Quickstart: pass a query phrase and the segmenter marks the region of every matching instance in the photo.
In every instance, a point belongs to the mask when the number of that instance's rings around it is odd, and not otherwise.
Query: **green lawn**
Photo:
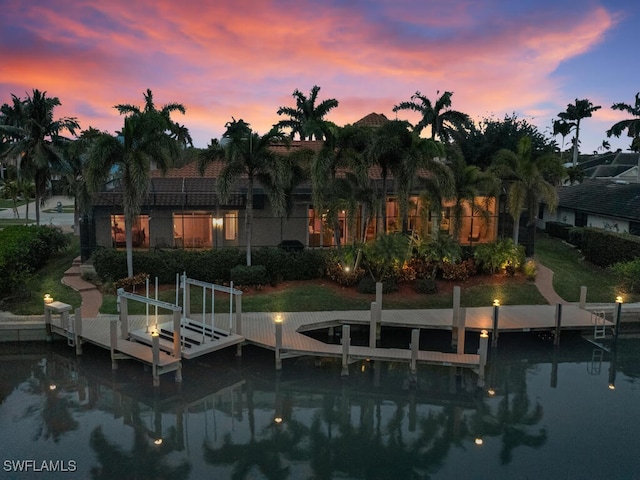
[[[352,310],[365,310],[370,308],[371,302],[375,301],[375,295],[358,294],[353,288],[337,288],[328,281],[301,283],[273,291],[252,293],[243,297],[242,308],[244,312],[274,312]],[[547,304],[533,283],[478,285],[467,287],[461,282],[461,305],[466,307],[491,305],[494,298],[499,298],[502,304]],[[383,295],[383,308],[389,309],[450,308],[452,304],[451,292],[426,295],[408,295],[400,293]],[[202,313],[202,293],[200,288],[192,288],[191,301],[191,308],[194,313]],[[116,299],[115,295],[104,295],[101,313],[117,314]],[[215,302],[216,313],[229,312],[229,297],[224,294],[216,293]],[[159,292],[159,299],[169,303],[175,303],[175,288]],[[133,314],[145,314],[145,304],[130,301],[129,312]],[[211,312],[211,298],[208,294],[205,307],[207,312]],[[137,293],[144,296],[144,287],[138,289]],[[154,298],[153,287],[150,296]],[[169,313],[163,310],[161,314]]]
[[[554,272],[553,282],[556,292],[565,300],[575,302],[579,301],[581,286],[587,286],[587,302],[599,303],[604,302],[613,302],[620,293],[616,276],[608,270],[593,265],[583,260],[580,252],[575,248],[555,238],[545,235],[541,235],[536,239],[535,254],[536,259]],[[624,295],[626,303],[640,301],[640,295]]]
[[[0,228],[1,228],[12,225],[22,225],[35,223],[35,219],[23,219],[25,218],[16,219],[10,218],[12,219],[0,219]]]
[[[0,198],[0,209],[9,209],[13,208],[13,200],[11,199]],[[16,203],[17,207],[23,205],[27,203],[26,200],[18,200]]]

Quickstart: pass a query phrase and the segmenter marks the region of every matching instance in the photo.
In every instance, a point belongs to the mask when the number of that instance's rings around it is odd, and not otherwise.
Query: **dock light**
[[[155,330],[152,330],[151,335],[153,337],[159,337],[159,331],[157,329],[153,329]]]
[[[488,395],[491,396],[495,396],[496,393],[494,389],[493,388],[489,388],[487,391]]]
[[[493,306],[496,307],[500,306],[500,300],[496,298],[496,299],[493,300]]]
[[[611,383],[610,384],[609,382],[608,387],[610,390],[615,390],[615,384]]]
[[[51,295],[47,293],[45,293],[43,299],[45,304],[50,304],[54,301]]]
[[[160,446],[158,445],[162,445],[163,441],[163,439],[162,438],[158,438],[154,440],[154,444]]]
[[[279,424],[281,424],[283,422],[283,418],[279,416],[278,416],[274,418],[274,423]]]
[[[57,388],[58,387],[54,384],[50,384],[49,389],[51,391],[55,391]]]
[[[274,321],[276,324],[280,324],[283,323],[283,319],[281,315],[282,314],[277,314]]]
[[[474,443],[479,446],[482,445],[483,445],[483,439],[481,437],[477,437],[476,439],[475,437]]]
[[[480,337],[483,338],[488,338],[489,334],[488,336],[488,331],[486,330],[481,330],[481,332]]]
[[[623,297],[619,295],[616,298],[616,303],[621,304],[623,303]]]

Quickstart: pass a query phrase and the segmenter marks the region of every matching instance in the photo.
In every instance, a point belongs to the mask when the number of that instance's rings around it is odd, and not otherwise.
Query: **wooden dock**
[[[345,325],[371,325],[373,310],[347,311],[256,313],[242,313],[241,324],[237,324],[238,334],[225,330],[229,323],[228,314],[216,314],[212,323],[203,325],[201,315],[194,314],[181,329],[179,354],[175,355],[177,337],[172,333],[177,321],[174,311],[174,321],[170,322],[170,316],[159,318],[153,329],[160,331],[160,356],[157,364],[161,373],[180,369],[180,358],[189,359],[237,344],[248,343],[276,351],[277,359],[304,356],[343,358],[343,364],[347,355],[349,363],[363,359],[409,362],[414,365],[416,361],[429,364],[478,368],[482,362],[478,352],[465,352],[459,348],[457,353],[434,351],[412,351],[410,344],[405,348],[385,348],[348,345],[348,355],[342,345],[326,343],[306,335],[305,332],[333,327],[338,329]],[[114,346],[112,341],[111,322],[119,319],[118,315],[100,315],[95,319],[84,319],[77,338],[117,352],[120,357],[132,358],[153,366],[152,342],[148,320],[144,315],[127,315],[127,336],[119,336]],[[497,332],[519,332],[546,331],[558,329],[557,307],[549,305],[529,306],[500,306],[498,310]],[[380,327],[397,327],[415,330],[454,330],[454,309],[423,309],[419,310],[381,310],[379,323]],[[460,308],[464,317],[464,329],[475,332],[493,332],[495,319],[495,307]],[[594,328],[594,314],[573,304],[563,305],[560,328],[564,330],[575,329],[586,330]],[[51,321],[55,332],[70,338],[77,334],[69,331],[70,322],[62,316]],[[280,344],[276,340],[276,319],[280,320]],[[600,319],[608,329],[613,325],[609,320]]]

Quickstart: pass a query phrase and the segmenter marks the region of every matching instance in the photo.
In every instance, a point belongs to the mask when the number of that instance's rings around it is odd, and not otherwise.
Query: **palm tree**
[[[446,91],[440,96],[439,96],[434,104],[418,91],[412,96],[410,101],[406,101],[394,106],[393,111],[396,112],[400,110],[411,110],[417,112],[421,115],[420,121],[416,124],[415,129],[419,135],[424,128],[431,127],[431,139],[436,139],[446,142],[450,140],[452,132],[469,127],[471,123],[471,121],[468,115],[455,110],[451,110],[451,98],[454,92]]]
[[[148,192],[151,163],[155,162],[158,168],[164,173],[179,153],[179,143],[171,133],[172,123],[167,113],[176,110],[183,112],[185,108],[172,103],[159,111],[150,107],[151,95],[149,89],[145,95],[146,105],[144,111],[129,105],[116,105],[115,108],[125,115],[123,128],[116,137],[105,133],[99,135],[94,141],[88,155],[86,174],[87,181],[90,191],[98,192],[109,178],[115,175],[122,189],[122,198],[125,220],[125,232],[128,276],[133,277],[132,234],[132,225],[140,212],[141,206]]]
[[[320,87],[315,85],[311,90],[310,94],[308,98],[297,89],[293,92],[292,96],[296,99],[296,107],[280,107],[277,112],[278,115],[288,115],[290,119],[278,121],[278,127],[291,129],[291,138],[298,134],[301,140],[313,139],[320,140],[324,139],[326,134],[326,127],[324,118],[331,109],[338,107],[338,101],[335,99],[327,99],[316,105],[317,98]]]
[[[616,103],[610,108],[626,112],[634,117],[630,119],[620,121],[613,125],[606,133],[608,137],[614,136],[619,137],[626,129],[628,137],[632,138],[632,143],[630,149],[633,151],[640,152],[640,91],[635,96],[635,102],[634,106],[623,103]]]
[[[11,199],[13,203],[12,207],[15,220],[16,219],[20,219],[19,213],[17,207],[17,199],[20,194],[20,191],[17,180],[2,179],[0,182],[0,188],[2,189],[3,197],[7,199]]]
[[[575,123],[562,120],[555,120],[553,123],[553,136],[560,134],[562,137],[562,144],[560,150],[560,158],[562,161],[562,157],[564,149],[565,142],[565,138],[575,126]]]
[[[4,156],[19,156],[19,173],[33,180],[35,185],[36,213],[36,224],[40,225],[40,201],[46,191],[53,172],[59,172],[63,164],[62,157],[56,146],[60,139],[60,133],[67,129],[73,136],[79,125],[75,118],[65,117],[53,120],[53,109],[61,104],[57,97],[47,97],[45,92],[34,89],[32,95],[23,100],[13,95],[13,107],[4,108],[4,116],[12,119],[10,125],[0,125],[0,131],[13,138],[13,144],[4,152]]]
[[[497,177],[489,172],[482,172],[479,167],[472,165],[467,165],[461,154],[450,147],[447,162],[453,174],[453,197],[454,203],[452,211],[453,223],[453,238],[458,239],[462,228],[462,222],[465,212],[464,203],[470,204],[471,212],[471,221],[470,236],[473,236],[473,224],[474,216],[479,217],[477,221],[487,223],[491,214],[489,210],[491,199],[497,197],[499,189],[499,183]],[[476,201],[481,196],[485,198],[485,203]]]
[[[602,106],[595,106],[587,99],[578,100],[576,97],[574,104],[568,104],[566,111],[558,113],[558,116],[563,120],[571,122],[575,122],[575,137],[573,155],[573,167],[577,167],[580,124],[582,119],[591,117],[593,112],[597,111]]]
[[[517,152],[503,149],[498,152],[491,168],[492,172],[505,181],[509,183],[508,192],[508,210],[514,221],[513,242],[518,245],[519,222],[522,211],[526,207],[528,214],[529,241],[527,245],[527,256],[533,255],[537,213],[540,200],[544,201],[552,212],[557,204],[557,194],[556,187],[545,178],[545,173],[557,171],[559,163],[558,157],[546,155],[535,157],[531,147],[531,141],[529,137],[524,137],[520,140]]]
[[[380,169],[382,180],[381,190],[379,197],[381,204],[381,211],[383,228],[382,233],[386,233],[387,227],[386,199],[389,192],[387,183],[389,177],[392,172],[400,170],[403,163],[414,142],[412,133],[408,129],[409,124],[406,121],[394,120],[388,122],[376,129],[365,153],[371,165],[378,165]]]
[[[277,182],[278,156],[270,147],[277,143],[287,143],[287,139],[277,126],[272,128],[268,133],[262,136],[252,130],[249,124],[240,119],[236,121],[234,117],[231,122],[227,123],[223,138],[227,141],[224,146],[214,141],[204,153],[199,162],[200,171],[204,172],[206,163],[224,158],[225,164],[220,173],[217,186],[223,202],[228,201],[233,187],[240,177],[246,176],[247,180],[246,212],[245,219],[246,251],[246,265],[251,266],[251,250],[252,240],[254,185],[257,180],[262,180],[262,184],[271,184],[276,188],[269,191],[276,215],[281,215],[285,213],[285,205],[280,187]]]

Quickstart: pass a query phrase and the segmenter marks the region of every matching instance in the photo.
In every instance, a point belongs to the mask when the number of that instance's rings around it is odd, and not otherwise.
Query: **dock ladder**
[[[594,339],[600,339],[605,338],[606,334],[606,320],[604,311],[595,311],[597,312],[592,312],[591,317],[592,324],[594,325]]]

